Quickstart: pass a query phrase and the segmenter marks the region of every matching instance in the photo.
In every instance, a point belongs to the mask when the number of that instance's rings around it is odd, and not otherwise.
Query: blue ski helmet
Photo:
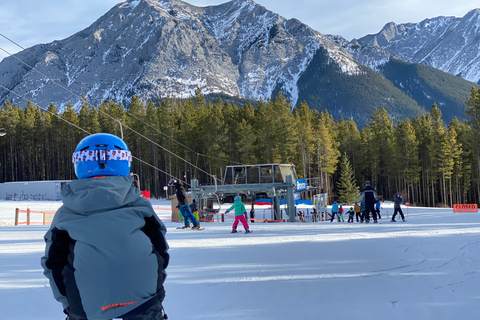
[[[238,195],[236,196],[235,196],[234,200],[237,201],[241,201],[241,197],[242,196]]]
[[[129,175],[131,167],[132,155],[124,141],[115,135],[104,133],[96,133],[88,136],[81,140],[77,146],[73,154],[72,159],[76,175],[79,179],[83,179],[98,176],[121,176],[125,177]]]

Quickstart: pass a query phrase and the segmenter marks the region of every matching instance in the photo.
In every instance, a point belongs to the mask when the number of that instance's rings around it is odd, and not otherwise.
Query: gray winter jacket
[[[106,176],[72,181],[63,187],[62,192],[63,205],[56,213],[50,229],[45,235],[46,246],[45,255],[41,260],[45,275],[49,280],[55,298],[62,303],[65,311],[90,320],[111,319],[141,309],[146,302],[162,301],[164,297],[163,283],[166,276],[165,271],[169,261],[168,246],[165,238],[166,228],[156,215],[149,201],[140,197],[139,190],[132,185],[133,178]]]

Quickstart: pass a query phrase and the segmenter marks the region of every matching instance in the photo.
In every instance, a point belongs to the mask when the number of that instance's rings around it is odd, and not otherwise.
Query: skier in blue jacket
[[[133,185],[133,177],[129,176],[132,156],[123,140],[110,134],[100,133],[88,136],[79,143],[73,155],[73,161],[78,179],[66,184],[62,189],[62,198],[63,204],[56,213],[51,226],[45,236],[46,245],[45,254],[41,260],[45,275],[49,280],[55,298],[61,303],[68,320],[106,320],[116,318],[127,320],[159,320],[165,317],[162,304],[165,295],[163,284],[166,277],[165,271],[169,262],[168,245],[165,238],[166,229],[164,224],[156,215],[149,201],[141,197],[138,189]]]
[[[336,214],[337,216],[338,222],[340,222],[340,216],[338,215],[339,211],[339,207],[336,201],[334,201],[334,203],[332,205],[332,213],[331,217],[330,222],[334,222],[333,221],[335,217]]]
[[[379,220],[380,218],[381,220],[380,208],[381,210],[381,203],[379,199],[375,204],[375,210],[377,214]]]

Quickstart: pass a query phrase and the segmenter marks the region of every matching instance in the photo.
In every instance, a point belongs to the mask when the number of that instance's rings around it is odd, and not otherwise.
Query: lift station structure
[[[294,164],[285,164],[273,163],[271,164],[239,165],[227,166],[225,172],[222,184],[218,185],[199,185],[197,179],[191,180],[191,187],[192,199],[196,199],[199,204],[200,209],[205,210],[205,208],[210,209],[213,202],[220,202],[221,199],[231,196],[240,195],[253,201],[261,197],[271,198],[275,216],[275,220],[281,220],[280,199],[284,198],[287,204],[286,213],[289,217],[289,221],[295,221],[295,202],[294,195],[297,177]]]

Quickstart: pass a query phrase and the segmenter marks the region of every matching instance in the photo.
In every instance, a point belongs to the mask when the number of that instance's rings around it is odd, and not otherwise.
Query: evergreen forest
[[[401,192],[404,198],[413,205],[428,206],[450,206],[456,203],[480,203],[480,89],[472,88],[470,97],[466,97],[466,120],[461,121],[455,118],[449,123],[444,123],[440,109],[434,104],[429,112],[409,119],[395,121],[384,109],[374,109],[366,125],[359,129],[353,119],[336,120],[325,110],[321,112],[310,108],[304,101],[292,110],[290,103],[281,93],[272,100],[254,102],[255,106],[249,103],[238,106],[220,99],[208,103],[199,88],[189,100],[164,99],[158,103],[144,102],[137,96],[133,96],[128,107],[110,100],[95,107],[85,102],[77,113],[70,103],[60,113],[53,104],[44,110],[30,102],[24,109],[5,101],[0,111],[0,127],[5,129],[7,135],[0,137],[0,182],[75,179],[71,157],[76,146],[81,139],[91,133],[105,132],[123,136],[134,157],[132,171],[139,176],[141,190],[149,190],[154,197],[165,197],[164,187],[173,176],[189,183],[192,178],[198,179],[201,184],[214,184],[216,179],[222,180],[225,166],[238,164],[291,163],[295,164],[298,177],[320,182],[319,192],[328,192],[331,201],[349,201],[363,186],[365,180],[369,180],[383,199],[392,200],[394,193]]]

